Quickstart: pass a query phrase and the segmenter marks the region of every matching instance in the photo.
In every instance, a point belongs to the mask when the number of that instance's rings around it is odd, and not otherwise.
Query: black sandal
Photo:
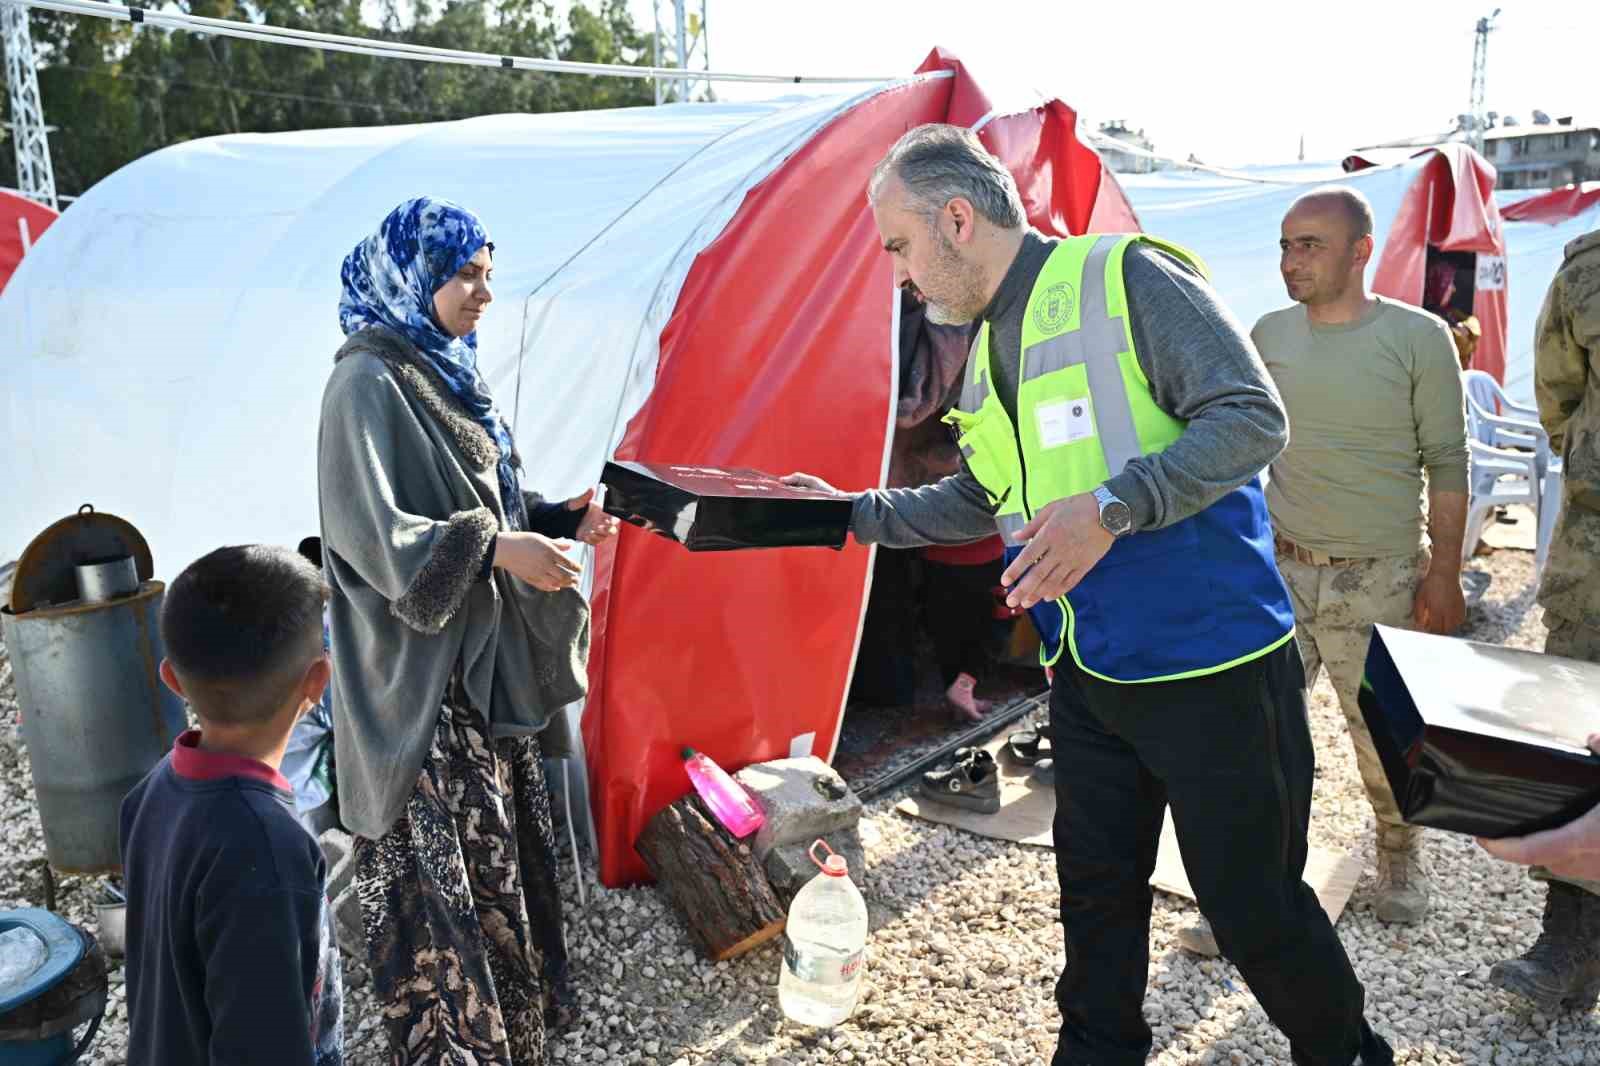
[[[1033,767],[1042,760],[1053,756],[1052,737],[1047,726],[1038,730],[1026,730],[1011,734],[1007,741],[1005,750],[1011,761],[1020,766]]]

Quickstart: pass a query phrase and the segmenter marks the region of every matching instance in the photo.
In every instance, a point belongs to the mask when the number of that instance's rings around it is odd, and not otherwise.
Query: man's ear
[[[181,699],[188,701],[181,682],[172,665],[170,659],[164,658],[159,668],[159,674],[163,682]]]
[[[1370,262],[1375,252],[1375,238],[1369,234],[1358,239],[1355,246],[1355,254],[1356,262],[1363,268]]]
[[[973,239],[976,214],[970,201],[962,197],[955,197],[947,204],[944,213],[951,230],[947,235],[952,242],[959,244],[968,243]]]

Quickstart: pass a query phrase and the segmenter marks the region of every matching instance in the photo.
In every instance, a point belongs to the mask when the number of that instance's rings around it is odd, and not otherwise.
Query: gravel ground
[[[697,958],[677,920],[653,889],[593,890],[581,911],[568,877],[569,933],[588,1007],[580,1029],[557,1038],[549,1055],[553,1063],[797,1066],[802,1063],[923,1064],[1049,1062],[1058,1021],[1051,991],[1064,957],[1055,917],[1056,889],[1051,852],[984,839],[899,816],[891,794],[868,804],[863,830],[870,867],[865,879],[873,930],[864,999],[851,1021],[829,1033],[812,1032],[782,1020],[775,1001],[780,952],[770,945],[731,963],[711,965]],[[1515,868],[1494,862],[1464,837],[1429,834],[1436,889],[1433,912],[1415,928],[1385,927],[1370,914],[1372,822],[1338,712],[1325,681],[1312,694],[1312,722],[1319,755],[1312,842],[1357,851],[1369,867],[1338,929],[1368,992],[1371,1018],[1396,1046],[1398,1062],[1412,1064],[1600,1064],[1600,1015],[1548,1018],[1507,997],[1486,982],[1491,963],[1522,951],[1537,935],[1543,891]],[[1158,893],[1154,915],[1148,1015],[1156,1029],[1155,1064],[1288,1062],[1288,1049],[1229,963],[1196,959],[1178,950],[1175,932],[1195,914],[1190,903]],[[0,908],[38,903],[36,857],[43,853],[26,762],[13,738],[0,752]],[[1494,586],[1469,621],[1468,637],[1538,649],[1545,631],[1532,599],[1530,555],[1502,550],[1473,564],[1494,574]],[[385,1054],[374,1003],[359,967],[347,966],[348,1062],[376,1066]],[[118,972],[109,1019],[87,1062],[122,1063],[127,1025]],[[60,907],[71,919],[92,928],[93,883],[67,880]],[[14,738],[14,697],[0,659],[1,735]]]

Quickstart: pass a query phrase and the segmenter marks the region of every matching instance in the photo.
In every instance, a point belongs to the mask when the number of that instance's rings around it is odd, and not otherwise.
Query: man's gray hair
[[[1021,229],[1025,224],[1025,215],[1016,183],[1004,165],[983,147],[976,135],[967,128],[944,124],[924,124],[905,133],[875,167],[868,189],[869,202],[876,204],[883,185],[891,175],[899,179],[910,193],[910,206],[932,218],[952,200],[961,197],[971,203],[975,211],[989,222],[1004,229]]]
[[[1352,241],[1373,235],[1375,230],[1375,216],[1370,202],[1365,195],[1356,189],[1345,185],[1325,185],[1313,189],[1298,197],[1291,206],[1290,212],[1308,202],[1334,207],[1343,214],[1350,228]]]

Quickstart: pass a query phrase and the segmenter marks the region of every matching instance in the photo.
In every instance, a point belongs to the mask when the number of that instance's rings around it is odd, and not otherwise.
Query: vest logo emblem
[[[1070,283],[1061,282],[1051,286],[1040,296],[1033,313],[1034,324],[1041,334],[1048,336],[1061,332],[1072,315],[1075,308],[1076,296]]]

